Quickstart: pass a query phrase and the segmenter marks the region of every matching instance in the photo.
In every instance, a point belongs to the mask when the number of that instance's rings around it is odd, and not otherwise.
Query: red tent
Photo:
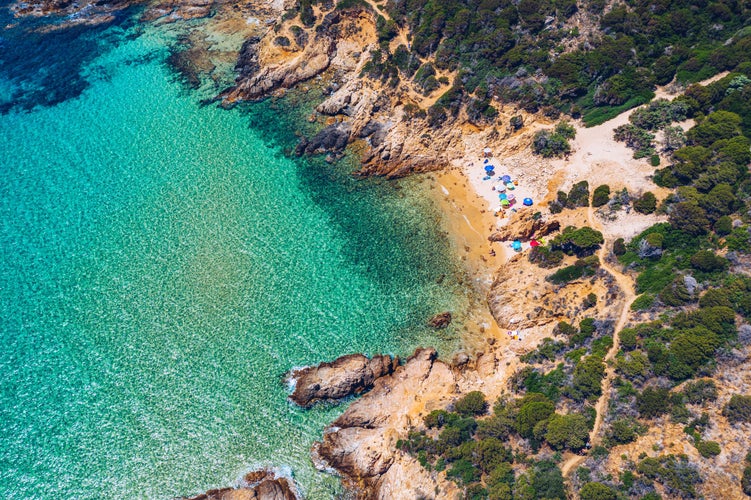
[[[537,240],[533,239],[531,240],[530,241],[530,246],[532,247],[536,247],[540,246],[540,244]]]

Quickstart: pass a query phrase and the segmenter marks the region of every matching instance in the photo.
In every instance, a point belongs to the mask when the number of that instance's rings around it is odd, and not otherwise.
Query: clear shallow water
[[[345,164],[335,169],[320,161],[292,160],[281,153],[293,141],[293,105],[266,103],[229,111],[198,104],[201,96],[187,92],[163,63],[173,34],[148,28],[139,37],[129,36],[125,25],[53,36],[59,50],[38,51],[17,33],[5,31],[1,44],[14,47],[0,63],[0,89],[5,89],[0,131],[0,498],[167,498],[231,484],[244,472],[261,465],[289,466],[310,498],[333,498],[338,481],[311,468],[309,445],[342,409],[321,407],[305,412],[289,405],[281,378],[289,369],[357,351],[408,354],[416,345],[438,345],[447,351],[456,344],[451,330],[440,339],[423,325],[432,313],[466,307],[457,268],[437,230],[428,202],[384,183],[351,180]],[[7,62],[9,53],[21,60],[25,49],[27,72]],[[67,60],[65,78],[49,78]]]

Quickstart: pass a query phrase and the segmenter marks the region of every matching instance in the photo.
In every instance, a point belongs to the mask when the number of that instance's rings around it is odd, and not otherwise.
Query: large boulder
[[[294,384],[294,390],[289,399],[301,407],[309,407],[321,400],[335,401],[351,395],[361,393],[371,388],[375,380],[385,375],[391,374],[399,363],[397,358],[392,359],[389,355],[377,355],[370,359],[361,354],[349,354],[329,363],[325,362],[318,365],[292,371],[288,377]]]
[[[273,470],[263,469],[248,473],[243,479],[241,486],[234,488],[213,489],[185,500],[297,500],[301,498],[293,482],[287,478],[277,475]]]
[[[535,237],[538,238],[545,236],[560,229],[560,223],[556,220],[547,221],[541,218],[534,218],[530,209],[518,211],[508,224],[489,236],[489,241],[505,241],[519,239],[524,240],[528,240]]]

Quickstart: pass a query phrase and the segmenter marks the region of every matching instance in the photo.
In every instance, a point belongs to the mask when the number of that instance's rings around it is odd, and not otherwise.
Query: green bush
[[[479,391],[473,391],[460,398],[454,405],[454,410],[459,414],[466,417],[476,416],[481,415],[486,413],[488,406],[484,394]]]
[[[599,207],[604,205],[608,203],[610,195],[610,187],[607,185],[600,185],[595,189],[593,193],[592,204],[593,207]]]
[[[598,482],[589,482],[582,487],[579,493],[581,500],[619,500],[618,492],[609,486]]]
[[[650,158],[650,165],[654,167],[656,167],[660,165],[660,159],[659,155],[655,154],[652,154]]]
[[[746,457],[745,461],[746,465],[743,471],[741,482],[742,490],[746,495],[751,496],[751,452],[749,452]]]
[[[560,468],[554,463],[548,460],[544,460],[537,463],[534,468],[531,483],[534,493],[532,498],[549,499],[566,499],[563,477]],[[516,494],[514,498],[526,498]]]
[[[685,455],[668,455],[655,458],[646,458],[637,464],[637,471],[646,477],[655,480],[667,487],[671,495],[682,498],[695,498],[696,494],[695,485],[701,481],[701,477],[696,467],[691,464]]]
[[[725,236],[731,233],[733,229],[732,224],[732,220],[729,216],[725,215],[717,220],[714,224],[713,229],[715,233],[719,236]]]
[[[552,250],[546,246],[538,246],[530,249],[528,256],[528,260],[542,268],[550,268],[557,267],[563,261],[565,254],[559,250]]]
[[[631,305],[631,309],[635,311],[640,311],[649,310],[654,305],[655,301],[655,296],[649,293],[645,293],[640,295],[633,301]]]
[[[546,158],[562,156],[569,154],[571,150],[571,147],[566,137],[557,133],[551,133],[547,130],[540,130],[535,133],[533,140],[533,152]]]
[[[468,484],[480,480],[480,470],[475,467],[469,460],[462,458],[453,463],[453,464],[446,474],[447,477],[457,480],[464,484]]]
[[[669,405],[666,404],[669,399],[669,390],[662,388],[656,388],[648,387],[636,397],[636,406],[640,416],[644,418],[653,418],[669,412]]]
[[[691,265],[696,269],[706,272],[713,272],[724,271],[729,265],[728,259],[718,256],[714,252],[707,250],[700,250],[691,257]]]
[[[699,306],[703,308],[708,307],[725,307],[732,308],[733,305],[730,299],[730,291],[720,288],[713,288],[706,291],[699,299]]]
[[[573,414],[563,415],[555,414],[547,421],[545,438],[552,448],[558,450],[562,450],[566,449],[576,451],[584,448],[588,440],[589,434],[589,429],[586,418],[580,414]]]
[[[593,254],[596,250],[604,241],[602,233],[586,226],[578,229],[571,226],[566,228],[550,242],[551,249],[556,250],[561,250],[570,255],[575,255],[582,257]]]
[[[731,423],[742,422],[751,422],[751,396],[739,395],[733,395],[730,400],[725,406],[722,411],[722,413]]]
[[[648,191],[642,194],[643,195],[633,202],[633,206],[634,210],[640,213],[645,214],[650,214],[654,212],[656,208],[656,198],[654,194]]]
[[[574,370],[572,382],[571,394],[572,398],[581,401],[588,399],[593,399],[600,396],[602,392],[601,381],[604,376],[605,368],[601,358],[597,356],[591,355],[581,360]]]
[[[574,184],[567,195],[566,206],[568,208],[574,209],[578,207],[585,207],[589,206],[589,187],[588,182],[585,180]]]
[[[718,455],[721,453],[721,449],[719,443],[712,441],[705,441],[701,440],[696,444],[696,448],[702,457],[706,458],[710,458]]]
[[[619,238],[614,241],[613,248],[613,254],[617,256],[621,256],[625,254],[627,250],[625,243],[623,238]]]
[[[562,268],[546,278],[550,282],[554,284],[565,284],[583,277],[593,276],[599,266],[599,259],[595,256],[590,256],[583,259],[578,259],[573,265]]]
[[[699,380],[686,383],[683,392],[688,402],[692,404],[700,404],[709,401],[715,401],[718,395],[715,383],[711,380]]]

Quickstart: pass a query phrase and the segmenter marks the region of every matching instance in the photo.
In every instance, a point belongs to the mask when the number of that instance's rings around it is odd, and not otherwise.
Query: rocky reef
[[[299,494],[296,487],[292,481],[284,477],[278,475],[273,471],[266,468],[248,473],[244,477],[241,486],[234,488],[228,488],[214,489],[193,497],[183,499],[185,500],[298,500],[302,498]]]
[[[318,365],[292,371],[287,379],[294,383],[295,388],[289,399],[298,405],[307,408],[319,401],[335,401],[354,394],[359,394],[371,388],[376,380],[393,372],[399,362],[398,358],[392,358],[387,355],[377,355],[370,359],[361,354],[351,354],[343,356],[332,362],[325,362]]]

